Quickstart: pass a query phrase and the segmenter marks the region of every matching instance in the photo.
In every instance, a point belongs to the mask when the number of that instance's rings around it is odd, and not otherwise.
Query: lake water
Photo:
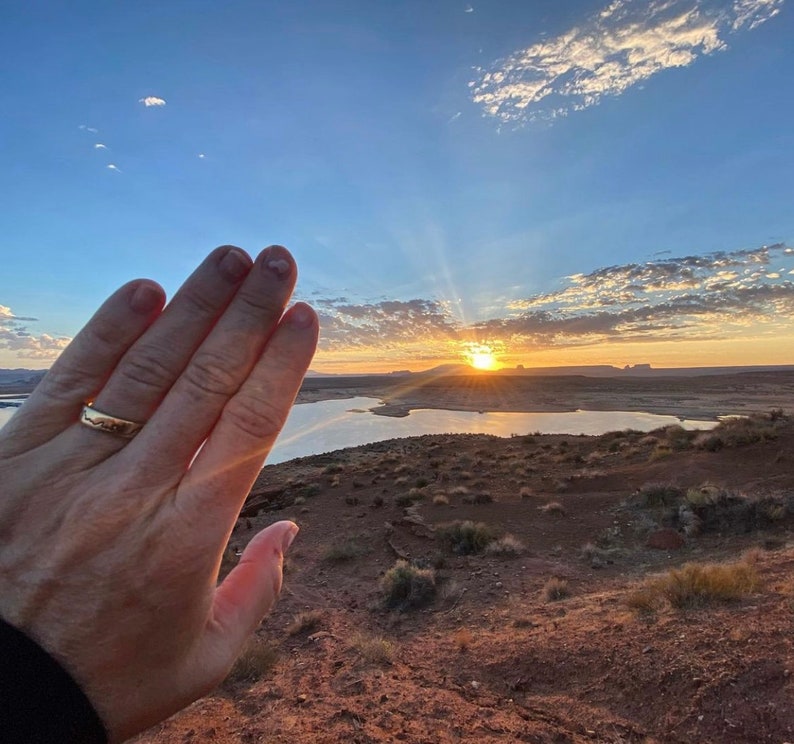
[[[373,415],[368,409],[379,406],[381,401],[371,398],[359,398],[325,401],[294,406],[284,429],[268,459],[271,464],[295,458],[394,438],[427,434],[480,433],[506,437],[537,432],[552,434],[583,434],[596,435],[614,430],[631,429],[646,431],[677,423],[687,429],[711,429],[717,424],[713,421],[681,420],[674,416],[665,416],[638,412],[586,411],[547,413],[467,412],[427,409],[415,410],[408,417],[398,418]],[[17,408],[0,408],[0,427],[6,422]]]

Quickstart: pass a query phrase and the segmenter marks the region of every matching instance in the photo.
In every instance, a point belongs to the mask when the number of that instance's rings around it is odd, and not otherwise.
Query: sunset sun
[[[476,346],[469,349],[466,355],[468,363],[474,368],[480,370],[493,370],[496,366],[496,358],[491,348],[487,346]]]

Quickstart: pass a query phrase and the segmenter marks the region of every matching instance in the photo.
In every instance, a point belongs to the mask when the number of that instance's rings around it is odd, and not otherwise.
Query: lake
[[[427,409],[415,410],[408,417],[397,418],[374,415],[368,409],[380,406],[380,401],[373,398],[358,397],[350,399],[322,401],[294,406],[284,429],[267,461],[272,464],[296,458],[394,438],[428,434],[479,433],[506,437],[537,432],[549,434],[580,434],[597,435],[614,430],[631,429],[646,431],[674,424],[690,429],[711,429],[717,424],[713,421],[680,420],[676,417],[637,412],[591,411],[528,413],[491,412],[482,413]],[[0,408],[0,427],[10,418],[16,408]]]

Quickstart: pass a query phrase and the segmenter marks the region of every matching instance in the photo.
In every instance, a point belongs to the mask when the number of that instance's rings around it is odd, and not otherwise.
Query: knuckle
[[[238,396],[229,402],[224,412],[224,418],[239,430],[248,435],[258,439],[263,439],[276,436],[282,429],[286,420],[286,411],[264,399],[247,396]]]
[[[167,390],[174,381],[174,373],[169,364],[169,355],[158,349],[151,347],[144,347],[130,352],[118,369],[125,379],[145,389]]]
[[[280,317],[283,312],[285,304],[284,298],[267,293],[258,293],[242,289],[238,294],[238,300],[243,310],[252,315],[259,317],[263,315],[270,316]]]
[[[184,375],[188,384],[200,393],[215,396],[230,396],[235,393],[239,384],[238,376],[232,371],[238,367],[228,356],[221,356],[213,352],[198,351],[186,369]]]

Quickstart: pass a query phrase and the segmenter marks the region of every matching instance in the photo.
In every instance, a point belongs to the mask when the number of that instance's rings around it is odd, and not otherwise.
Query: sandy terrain
[[[256,530],[277,519],[294,518],[303,528],[288,558],[283,598],[244,656],[248,668],[239,667],[217,691],[140,738],[140,743],[213,742],[573,742],[794,742],[794,423],[783,416],[755,421],[748,429],[689,435],[675,429],[646,433],[614,433],[600,437],[540,436],[505,439],[483,436],[433,436],[396,440],[265,467],[231,540],[227,567]],[[734,562],[742,559],[759,580],[737,599],[674,607],[664,596],[637,592],[652,579],[688,562]],[[401,557],[434,574],[436,593],[418,607],[387,609],[382,588],[383,576]],[[499,535],[510,534],[522,544],[510,552],[455,553],[440,537],[445,525],[458,520],[482,522]],[[739,403],[761,383],[709,393]]]

